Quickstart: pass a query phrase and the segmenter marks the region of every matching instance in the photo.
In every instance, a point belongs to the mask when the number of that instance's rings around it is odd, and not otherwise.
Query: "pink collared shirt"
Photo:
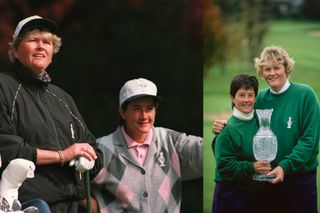
[[[137,159],[141,165],[143,165],[147,154],[148,148],[152,140],[153,134],[153,129],[151,128],[148,133],[147,137],[143,143],[139,143],[133,140],[125,131],[124,127],[122,125],[121,130],[129,149],[137,158]]]

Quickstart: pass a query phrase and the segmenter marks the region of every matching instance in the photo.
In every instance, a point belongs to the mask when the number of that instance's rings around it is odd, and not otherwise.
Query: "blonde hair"
[[[21,43],[23,40],[24,39],[31,34],[35,33],[39,33],[46,39],[52,42],[53,46],[53,51],[55,55],[59,51],[62,44],[62,42],[61,38],[54,34],[46,30],[42,29],[35,29],[27,32],[21,36],[16,37],[16,38],[14,37],[12,42],[9,42],[9,49],[8,54],[9,58],[12,63],[15,61],[15,58],[13,54],[13,50],[14,48],[18,48]]]
[[[263,76],[262,75],[263,68],[269,64],[275,64],[279,65],[280,64],[284,65],[287,76],[289,77],[289,76],[293,70],[294,63],[295,63],[293,59],[289,57],[289,56],[286,50],[281,47],[277,46],[271,46],[263,49],[262,53],[260,54],[260,58],[255,58],[254,61],[256,70],[259,76]]]

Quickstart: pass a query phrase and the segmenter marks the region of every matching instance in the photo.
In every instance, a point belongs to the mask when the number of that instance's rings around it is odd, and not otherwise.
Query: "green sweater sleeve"
[[[304,97],[305,98],[300,99],[300,103],[302,112],[298,112],[300,121],[299,128],[299,137],[297,143],[294,147],[291,153],[284,158],[284,160],[280,161],[279,164],[284,170],[285,173],[312,169],[317,166],[317,162],[316,157],[318,153],[319,145],[319,135],[320,129],[319,120],[320,122],[319,104],[318,99],[315,93],[311,90],[307,90],[307,92]]]
[[[230,181],[237,180],[237,181],[246,180],[249,178],[251,178],[254,172],[253,162],[248,161],[239,159],[239,152],[241,152],[241,138],[231,133],[227,129],[217,136],[215,141],[214,152],[216,160],[217,171],[220,178],[226,181]]]

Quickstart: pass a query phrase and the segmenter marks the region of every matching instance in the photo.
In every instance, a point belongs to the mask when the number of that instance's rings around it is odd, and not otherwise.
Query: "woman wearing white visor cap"
[[[157,88],[155,84],[147,79],[140,78],[127,81],[120,90],[119,99],[119,112],[121,119],[119,127],[111,134],[96,140],[104,156],[104,168],[95,179],[96,189],[95,187],[94,194],[101,212],[126,212],[130,213],[137,212],[149,213],[176,212],[180,212],[181,196],[181,181],[195,178],[202,177],[202,157],[203,139],[200,137],[189,135],[165,128],[159,127],[154,127],[155,117],[159,102],[163,100],[157,93]]]

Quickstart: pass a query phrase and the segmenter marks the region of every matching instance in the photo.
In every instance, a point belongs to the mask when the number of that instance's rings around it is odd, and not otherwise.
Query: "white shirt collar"
[[[248,113],[244,113],[240,111],[235,107],[233,107],[233,114],[232,112],[233,116],[234,116],[239,119],[242,120],[251,120],[253,118],[254,114],[254,109],[252,112]]]
[[[274,94],[280,94],[284,92],[289,88],[290,84],[291,83],[287,80],[286,82],[281,89],[277,92],[273,90],[270,88],[270,92]]]

